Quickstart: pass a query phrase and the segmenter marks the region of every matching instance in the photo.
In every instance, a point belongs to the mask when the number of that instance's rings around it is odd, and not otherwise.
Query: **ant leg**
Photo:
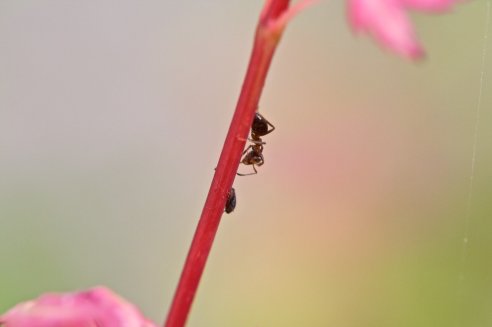
[[[252,148],[253,146],[254,145],[250,145],[243,151],[242,155],[246,154],[248,150]]]
[[[254,164],[252,165],[254,172],[255,173],[251,173],[245,174],[237,173],[238,176],[247,176],[257,174],[257,171]]]
[[[258,167],[263,165],[265,163],[263,154],[261,154],[259,155],[260,161],[255,164],[258,166]],[[254,165],[253,166],[254,168]]]

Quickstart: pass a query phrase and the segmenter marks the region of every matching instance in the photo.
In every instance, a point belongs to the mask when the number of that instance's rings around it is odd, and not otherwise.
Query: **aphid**
[[[246,165],[252,165],[254,173],[242,174],[238,173],[238,175],[243,176],[257,174],[256,166],[260,166],[264,164],[263,147],[266,143],[262,141],[261,137],[266,135],[272,132],[276,127],[267,120],[267,119],[257,112],[255,115],[252,125],[251,132],[251,139],[248,140],[254,144],[251,144],[243,151],[243,157],[240,162]]]
[[[236,197],[235,190],[236,189],[232,188],[231,189],[228,193],[227,201],[226,202],[224,211],[228,214],[235,210],[236,204]]]

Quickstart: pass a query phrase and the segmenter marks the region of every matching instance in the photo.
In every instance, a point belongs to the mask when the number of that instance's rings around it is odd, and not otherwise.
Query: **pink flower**
[[[121,298],[110,290],[103,287],[98,287],[86,291],[71,293],[52,293],[45,294],[34,300],[21,303],[17,305],[0,317],[0,325],[7,327],[153,327],[157,326],[145,319],[134,305]]]
[[[357,31],[367,32],[377,39],[382,45],[395,51],[402,55],[412,58],[418,58],[424,56],[424,50],[417,40],[413,27],[407,15],[407,10],[418,10],[430,12],[443,12],[450,9],[452,5],[461,0],[348,0],[348,16],[353,28]]]

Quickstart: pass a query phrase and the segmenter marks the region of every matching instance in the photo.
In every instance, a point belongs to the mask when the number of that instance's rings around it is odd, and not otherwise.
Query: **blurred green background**
[[[332,0],[306,11],[289,26],[276,55],[259,108],[278,129],[266,139],[265,164],[256,176],[236,177],[237,211],[223,218],[189,321],[189,326],[285,327],[488,326],[492,323],[492,43],[489,39],[485,67],[481,68],[485,22],[486,1],[474,1],[458,6],[452,14],[412,16],[428,54],[426,61],[413,63],[381,50],[367,37],[354,37],[346,21],[344,3]],[[0,311],[47,291],[67,291],[105,284],[140,307],[147,316],[160,323],[165,318],[216,164],[245,72],[261,1],[215,0],[189,2],[109,0],[55,1],[2,0],[0,8]],[[468,207],[476,114],[481,72],[485,73],[471,201]],[[464,248],[465,233],[469,241]]]

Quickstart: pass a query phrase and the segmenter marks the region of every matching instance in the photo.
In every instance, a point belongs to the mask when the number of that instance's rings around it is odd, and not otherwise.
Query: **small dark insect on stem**
[[[234,210],[236,206],[236,195],[234,187],[233,189],[232,187],[230,191],[229,191],[224,211],[228,214],[234,211]]]

